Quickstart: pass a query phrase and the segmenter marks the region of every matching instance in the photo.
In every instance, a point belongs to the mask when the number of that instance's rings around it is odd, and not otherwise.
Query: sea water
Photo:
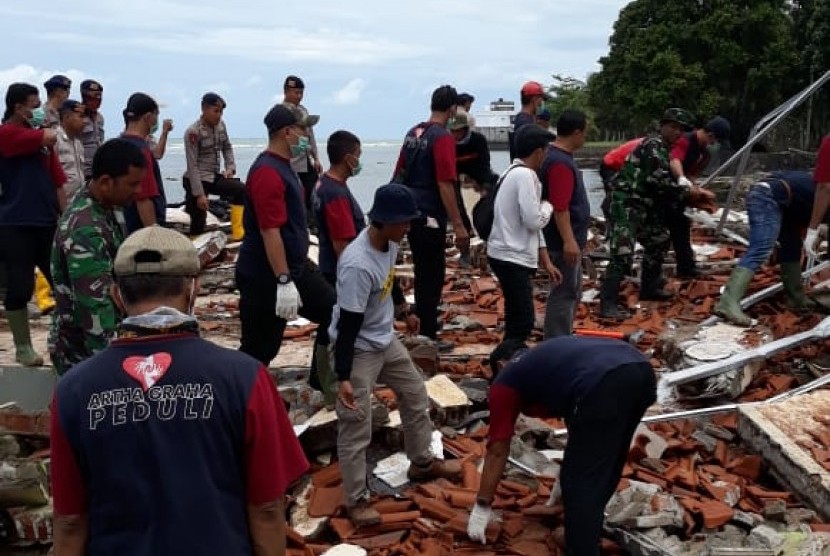
[[[364,211],[368,211],[371,207],[375,190],[390,181],[399,153],[401,141],[386,141],[366,142],[362,144],[362,172],[357,176],[349,179],[349,186]],[[184,193],[181,180],[186,168],[183,144],[180,140],[171,140],[167,146],[164,158],[159,161],[168,202],[175,203],[183,201]],[[250,166],[258,155],[266,146],[265,139],[232,139],[238,177],[244,180]],[[601,181],[597,169],[590,168],[582,170],[593,213],[600,214],[599,207],[604,194]],[[509,154],[505,151],[492,151],[491,156],[491,163],[493,171],[499,174],[509,166]],[[326,168],[328,160],[325,154],[325,145],[320,143],[319,148]]]

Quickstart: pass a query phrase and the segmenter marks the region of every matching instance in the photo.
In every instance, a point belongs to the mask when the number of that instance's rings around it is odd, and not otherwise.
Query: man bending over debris
[[[733,323],[742,326],[751,326],[751,318],[743,312],[740,303],[756,271],[767,261],[777,241],[780,245],[778,253],[781,277],[789,305],[795,309],[805,309],[812,304],[805,295],[801,277],[801,253],[802,245],[801,230],[810,223],[816,186],[810,173],[802,171],[784,171],[774,173],[751,186],[746,199],[746,204],[750,226],[749,247],[733,271],[723,293],[714,309],[716,314]]]
[[[484,543],[487,524],[492,515],[491,504],[510,452],[511,440],[519,413],[537,417],[564,417],[569,434],[560,476],[565,515],[565,538],[567,555],[598,556],[604,509],[618,484],[634,432],[645,411],[656,400],[656,383],[654,373],[648,361],[635,347],[621,341],[573,336],[561,336],[546,341],[529,350],[521,350],[490,362],[496,377],[489,393],[490,423],[488,445],[478,497],[469,520],[468,533],[471,539]]]
[[[458,477],[461,465],[456,461],[447,462],[435,459],[430,450],[432,427],[428,414],[429,402],[422,376],[414,366],[407,351],[395,335],[393,315],[405,316],[408,332],[418,333],[419,319],[408,312],[403,296],[395,281],[394,268],[398,252],[398,245],[419,215],[414,198],[406,187],[398,184],[388,184],[377,189],[372,209],[368,214],[371,224],[343,251],[337,266],[337,299],[329,332],[334,342],[334,364],[339,382],[336,410],[338,418],[338,452],[349,517],[357,527],[380,523],[380,514],[369,505],[366,479],[366,450],[370,443],[372,431],[370,398],[374,384],[379,381],[389,386],[399,399],[407,458],[412,462],[407,475],[413,480]]]

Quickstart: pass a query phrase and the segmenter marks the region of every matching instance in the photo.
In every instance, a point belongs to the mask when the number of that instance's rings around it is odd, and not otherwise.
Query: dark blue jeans
[[[738,265],[755,272],[768,260],[777,240],[780,241],[779,258],[780,262],[799,262],[802,245],[800,233],[801,223],[794,221],[787,212],[788,192],[779,181],[770,180],[767,187],[760,183],[752,186],[747,196],[746,203],[750,225],[749,247]]]

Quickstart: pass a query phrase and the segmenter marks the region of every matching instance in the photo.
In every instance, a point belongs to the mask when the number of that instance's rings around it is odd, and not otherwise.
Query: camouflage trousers
[[[615,190],[611,192],[611,219],[608,237],[609,237],[611,259],[607,269],[607,277],[620,282],[624,276],[631,274],[636,243],[639,242],[643,248],[642,277],[642,290],[650,290],[659,289],[663,262],[670,245],[670,235],[661,208],[649,200],[632,199],[626,192]]]

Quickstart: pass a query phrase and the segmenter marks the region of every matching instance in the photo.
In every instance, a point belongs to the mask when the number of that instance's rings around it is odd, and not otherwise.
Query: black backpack
[[[524,165],[518,164],[514,164],[509,167],[501,177],[497,180],[492,189],[486,196],[483,196],[477,201],[472,210],[472,216],[473,224],[478,235],[482,240],[487,241],[490,235],[494,221],[495,201],[498,191],[503,180],[512,169]]]

